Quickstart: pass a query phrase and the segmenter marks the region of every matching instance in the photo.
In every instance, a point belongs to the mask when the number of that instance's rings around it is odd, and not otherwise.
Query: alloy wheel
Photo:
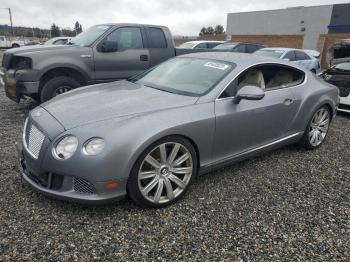
[[[329,128],[330,120],[330,114],[328,110],[326,108],[322,107],[315,113],[311,121],[310,127],[309,130],[309,140],[311,145],[315,147],[319,146],[324,140],[327,134]]]
[[[169,202],[179,196],[187,187],[191,179],[193,171],[193,160],[190,151],[182,144],[174,142],[167,142],[159,145],[148,153],[141,164],[138,174],[138,185],[142,196],[152,203],[157,204],[161,204]]]
[[[57,88],[54,93],[53,97],[54,97],[63,93],[70,91],[72,88],[68,86],[63,86],[58,88]]]

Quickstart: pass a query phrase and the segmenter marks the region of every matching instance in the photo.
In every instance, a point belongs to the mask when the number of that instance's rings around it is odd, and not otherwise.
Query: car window
[[[283,88],[294,86],[299,84],[303,82],[305,77],[304,73],[301,71],[287,66],[274,64],[269,64],[265,65],[254,66],[246,70],[233,80],[229,86],[221,94],[220,98],[233,97],[242,86],[251,85],[259,87],[267,91]]]
[[[252,53],[256,51],[257,49],[256,45],[247,44],[246,47],[246,52],[248,53]]]
[[[310,60],[310,57],[308,55],[301,51],[295,51],[296,59],[297,61],[302,60]]]
[[[237,45],[233,50],[234,52],[238,52],[245,53],[246,51],[245,45],[241,44]]]
[[[167,44],[166,39],[163,32],[160,28],[148,27],[146,29],[148,35],[149,47],[150,48],[167,48]]]
[[[221,43],[219,42],[208,42],[207,45],[209,49],[211,49],[219,45]]]
[[[345,46],[345,45],[339,48],[334,49],[334,52],[333,57],[336,59],[341,58],[345,58],[350,57],[350,46]]]
[[[67,40],[68,39],[60,39],[56,41],[52,44],[57,45],[62,45],[66,44]]]
[[[291,51],[287,52],[287,54],[282,58],[285,59],[289,59],[289,61],[296,61],[295,51],[294,53],[294,51]]]
[[[207,43],[200,43],[198,44],[193,48],[198,49],[207,49]]]
[[[283,55],[283,51],[279,50],[269,49],[261,49],[253,53],[256,55],[264,57],[279,58]]]
[[[130,49],[141,49],[143,48],[143,44],[141,32],[140,28],[136,27],[122,27],[124,28],[119,28],[115,30],[110,34],[106,37],[105,41],[115,42],[116,43],[118,47],[118,51],[122,51]]]
[[[0,41],[5,41],[5,38],[4,37],[0,37]]]

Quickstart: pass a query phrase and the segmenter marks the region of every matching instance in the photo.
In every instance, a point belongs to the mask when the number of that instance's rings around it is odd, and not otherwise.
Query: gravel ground
[[[20,138],[25,113],[36,105],[29,101],[16,104],[5,97],[3,87],[0,87],[0,195],[0,261],[44,260],[49,261],[124,260],[223,260],[246,261],[297,260],[350,261],[350,134],[350,117],[345,115],[337,117],[333,123],[327,141],[320,149],[313,151],[305,151],[295,146],[285,147],[274,152],[203,176],[196,180],[183,200],[172,206],[161,210],[141,209],[128,200],[104,206],[88,207],[51,199],[32,191],[27,185],[22,185],[15,163],[14,142]]]

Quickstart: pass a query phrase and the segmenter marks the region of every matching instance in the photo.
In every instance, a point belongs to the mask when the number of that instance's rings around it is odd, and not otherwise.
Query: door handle
[[[293,103],[293,99],[288,98],[284,100],[283,104],[288,106],[289,105]]]
[[[148,55],[140,55],[140,61],[148,61]]]

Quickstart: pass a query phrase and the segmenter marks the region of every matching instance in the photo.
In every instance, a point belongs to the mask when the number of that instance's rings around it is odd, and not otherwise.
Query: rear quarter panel
[[[333,115],[335,114],[339,96],[339,92],[337,88],[327,83],[318,77],[314,74],[310,72],[306,72],[306,81],[304,85],[300,85],[293,88],[293,91],[295,99],[294,102],[297,103],[297,111],[292,120],[291,124],[291,128],[293,132],[302,132],[306,129],[307,125],[314,113],[317,109],[324,105],[330,106]]]

